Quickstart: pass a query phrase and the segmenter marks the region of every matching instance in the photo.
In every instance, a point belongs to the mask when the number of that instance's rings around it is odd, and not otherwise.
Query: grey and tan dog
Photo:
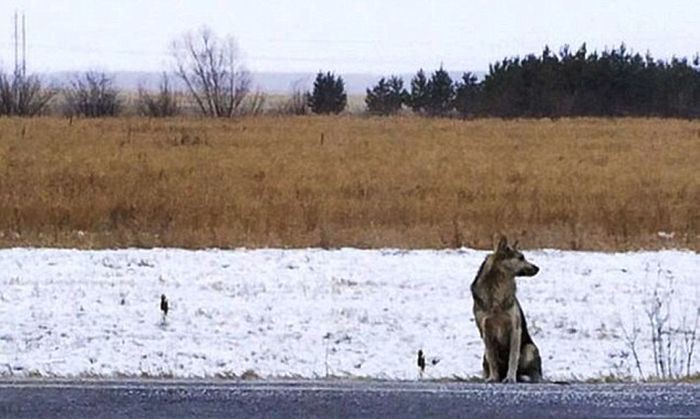
[[[538,349],[528,332],[525,316],[516,295],[515,276],[535,276],[540,269],[526,260],[522,253],[517,248],[517,241],[513,246],[509,246],[505,237],[501,236],[497,242],[493,253],[489,254],[482,264],[471,287],[474,304],[473,310],[476,323],[485,346],[483,365],[483,377],[489,382],[501,381],[511,383],[522,381],[537,382],[542,379],[541,360]]]

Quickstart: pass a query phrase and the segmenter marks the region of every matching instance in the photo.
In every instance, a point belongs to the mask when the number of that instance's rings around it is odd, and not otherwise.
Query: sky
[[[0,68],[9,69],[14,65],[13,12],[17,11],[26,15],[28,70],[37,72],[94,69],[106,71],[159,71],[171,68],[172,61],[168,53],[171,42],[187,31],[195,31],[205,25],[220,35],[233,35],[237,41],[246,66],[253,71],[286,72],[312,72],[323,70],[350,73],[386,74],[414,72],[419,68],[434,69],[442,65],[450,71],[484,71],[492,63],[505,57],[540,52],[545,44],[557,51],[565,43],[576,49],[584,42],[592,49],[602,50],[624,43],[635,51],[652,53],[655,57],[667,59],[673,56],[694,56],[700,49],[700,4],[693,0],[554,1],[534,0],[447,0],[427,2],[388,0],[302,0],[295,1],[139,0],[0,0]]]

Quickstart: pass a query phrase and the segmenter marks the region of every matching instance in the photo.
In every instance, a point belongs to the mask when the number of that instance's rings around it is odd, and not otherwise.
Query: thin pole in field
[[[26,75],[26,36],[25,15],[23,11],[22,16],[22,77],[24,78]]]

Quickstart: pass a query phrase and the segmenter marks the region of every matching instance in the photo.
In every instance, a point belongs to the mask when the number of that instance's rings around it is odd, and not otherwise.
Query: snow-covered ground
[[[253,373],[261,377],[311,377],[342,376],[416,380],[416,351],[423,348],[429,358],[438,357],[440,362],[427,368],[425,378],[469,378],[480,374],[482,344],[472,317],[469,286],[486,252],[471,250],[420,251],[339,249],[192,251],[174,249],[86,251],[20,248],[0,250],[0,376],[90,376],[233,377]],[[626,338],[639,329],[636,346],[644,375],[655,373],[647,312],[654,300],[671,301],[668,324],[691,329],[700,305],[700,254],[687,251],[604,253],[543,250],[525,252],[528,259],[542,268],[536,277],[519,279],[518,295],[528,318],[531,333],[541,352],[546,379],[591,379],[611,375],[639,375]],[[164,323],[159,308],[160,294],[166,294],[172,308]],[[696,353],[692,371],[700,371],[700,357]],[[684,343],[677,338],[673,349],[680,351]]]

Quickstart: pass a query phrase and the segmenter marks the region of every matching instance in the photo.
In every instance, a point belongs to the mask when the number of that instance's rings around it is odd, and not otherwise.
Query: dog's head
[[[517,240],[512,246],[508,244],[506,236],[500,236],[494,248],[494,259],[497,263],[500,269],[507,271],[515,276],[533,276],[537,274],[539,270],[537,266],[527,261],[522,253],[517,248],[518,244]]]

